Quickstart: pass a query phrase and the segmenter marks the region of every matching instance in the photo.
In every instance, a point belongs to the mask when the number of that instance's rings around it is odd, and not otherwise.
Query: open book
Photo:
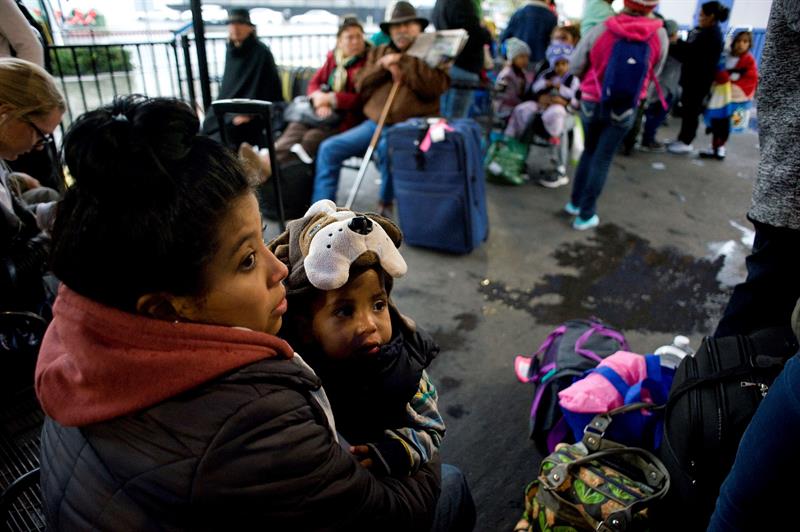
[[[428,32],[419,34],[413,43],[406,53],[424,61],[430,66],[434,68],[447,61],[454,59],[461,51],[467,42],[468,34],[466,30],[462,29],[453,29],[451,30],[442,30],[434,32]]]

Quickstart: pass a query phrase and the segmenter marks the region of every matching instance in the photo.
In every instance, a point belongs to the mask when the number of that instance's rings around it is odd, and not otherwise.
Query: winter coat
[[[542,0],[531,0],[528,4],[517,10],[512,16],[500,37],[500,43],[511,37],[516,37],[526,42],[530,48],[531,52],[530,58],[532,63],[537,63],[545,58],[545,53],[551,39],[551,35],[557,24],[557,17]]]
[[[800,4],[787,0],[775,0],[772,4],[760,66],[760,82],[757,92],[759,132],[759,142],[761,153],[749,216],[757,221],[774,226],[800,230],[800,154],[794,141],[800,134],[800,108],[797,89],[800,85]]]
[[[432,68],[423,61],[404,53],[398,64],[403,78],[385,122],[388,125],[398,123],[414,117],[436,116],[440,110],[440,96],[449,88],[450,80],[449,75],[441,68]],[[364,103],[364,115],[377,123],[390,93],[393,82],[391,72],[378,64],[378,60],[388,54],[398,53],[398,49],[392,44],[380,46],[369,51],[365,65],[357,76],[356,85]]]
[[[381,464],[388,474],[400,476],[415,472],[437,452],[445,433],[445,425],[438,411],[438,395],[425,370],[439,352],[439,347],[427,333],[415,326],[410,328],[407,321],[390,305],[394,335],[390,342],[382,346],[375,357],[331,361],[321,354],[318,347],[302,353],[322,380],[331,403],[338,430],[350,444],[368,444],[377,463]]]
[[[686,41],[678,41],[670,45],[669,53],[678,59],[682,64],[681,78],[680,83],[684,91],[692,94],[706,96],[717,71],[717,66],[722,53],[724,44],[722,34],[718,24],[715,24],[709,28],[695,28],[689,34]]]
[[[523,98],[530,85],[529,74],[520,70],[512,65],[507,65],[501,71],[495,84],[496,92],[493,104],[495,107],[495,114],[501,117],[506,117],[510,115],[514,107],[523,101]]]
[[[362,109],[363,103],[356,89],[355,80],[357,74],[366,62],[366,52],[346,68],[347,74],[347,81],[345,89],[336,93],[336,112],[342,114],[342,120],[337,130],[342,132],[359,124],[364,118]],[[329,80],[336,67],[334,50],[327,53],[325,62],[322,66],[314,75],[308,84],[307,93],[309,95],[319,90],[324,83],[330,86]]]
[[[730,81],[734,88],[733,101],[748,101],[752,99],[755,93],[758,81],[758,73],[755,60],[751,53],[747,52],[738,58],[732,68],[724,68],[719,70],[715,76],[714,83],[725,83]]]
[[[227,48],[223,75],[217,99],[227,99],[242,98],[278,102],[284,102],[282,86],[274,58],[269,48],[262,42],[253,33],[243,41],[238,48],[230,41]],[[203,124],[203,133],[207,135],[216,135],[219,131],[218,122],[213,112],[209,109]],[[234,115],[228,115],[226,119],[226,124],[230,125]]]
[[[424,530],[429,528],[438,493],[438,461],[423,466],[415,477],[377,479],[338,443],[327,400],[313,371],[286,344],[272,335],[236,328],[156,320],[106,307],[62,287],[54,311],[55,316],[45,338],[36,372],[36,390],[47,416],[41,438],[41,490],[49,528],[55,530],[246,530]]]
[[[660,73],[667,56],[668,36],[660,19],[644,16],[636,16],[623,12],[594,27],[581,39],[570,60],[570,71],[581,79],[581,100],[598,103],[601,99],[600,90],[602,86],[604,74],[615,44],[621,38],[637,41],[647,41],[651,51],[649,57],[650,67],[641,88],[640,99],[645,99],[650,82]]]

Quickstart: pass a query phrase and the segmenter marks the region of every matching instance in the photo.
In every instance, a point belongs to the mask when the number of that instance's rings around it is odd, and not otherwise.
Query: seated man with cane
[[[390,35],[392,42],[370,50],[365,65],[359,73],[355,84],[364,102],[364,113],[367,119],[359,125],[345,132],[326,139],[321,145],[318,153],[312,203],[322,199],[336,200],[339,176],[343,162],[350,157],[363,155],[369,148],[375,149],[377,143],[380,171],[382,177],[379,208],[381,214],[390,214],[394,196],[386,165],[385,135],[381,134],[382,127],[402,122],[411,117],[431,116],[439,114],[439,98],[449,88],[449,77],[444,68],[432,68],[423,61],[405,53],[428,24],[426,19],[418,16],[414,7],[409,2],[399,1],[394,7],[390,20],[381,23],[381,29]]]

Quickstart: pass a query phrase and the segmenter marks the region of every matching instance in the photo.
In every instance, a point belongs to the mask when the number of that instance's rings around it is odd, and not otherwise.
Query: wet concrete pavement
[[[532,389],[517,381],[513,372],[514,355],[533,352],[555,326],[566,319],[596,316],[623,330],[633,350],[643,354],[671,341],[675,334],[686,334],[696,348],[702,336],[712,331],[735,282],[744,278],[744,258],[752,242],[752,228],[745,218],[758,159],[757,135],[747,133],[731,138],[726,161],[702,160],[694,156],[634,152],[630,157],[616,156],[598,210],[601,222],[599,229],[579,233],[570,228],[570,218],[560,211],[569,198],[569,186],[550,191],[532,183],[517,188],[487,184],[490,225],[489,241],[469,255],[456,256],[404,245],[401,250],[409,266],[408,276],[395,282],[393,296],[400,309],[433,333],[443,350],[429,371],[440,391],[440,405],[449,429],[441,452],[445,461],[460,467],[468,477],[478,509],[477,531],[511,530],[521,513],[523,486],[537,475],[537,458],[527,434]],[[355,208],[373,210],[378,191],[372,173],[360,194]],[[345,198],[353,176],[344,175],[338,197]],[[678,120],[661,134],[674,137]],[[705,144],[708,138],[700,136],[694,146]]]

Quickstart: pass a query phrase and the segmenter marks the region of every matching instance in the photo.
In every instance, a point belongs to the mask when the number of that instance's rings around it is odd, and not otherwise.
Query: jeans
[[[368,119],[357,126],[342,133],[333,136],[323,141],[319,148],[316,160],[316,169],[312,199],[312,203],[324,199],[336,200],[339,180],[342,164],[348,158],[365,154],[377,126],[374,121]],[[386,134],[389,128],[384,126],[376,148],[378,155],[381,176],[380,199],[383,203],[391,203],[394,197],[393,190],[386,162]]]
[[[751,333],[760,329],[779,326],[790,329],[792,312],[796,303],[800,297],[800,278],[797,274],[795,254],[800,245],[800,231],[783,227],[778,227],[752,220],[755,230],[755,237],[751,254],[746,258],[747,274],[746,280],[735,287],[727,306],[714,334],[717,337]]]
[[[434,520],[430,532],[471,532],[474,528],[476,517],[476,508],[469,487],[463,474],[458,468],[449,464],[441,464],[441,492],[435,512]]]
[[[443,94],[440,101],[441,113],[444,116],[452,119],[457,118],[466,118],[473,99],[473,91],[469,89],[457,89],[451,88]],[[476,83],[480,81],[480,77],[477,73],[473,73],[453,65],[450,69],[450,77],[452,81],[460,81]]]
[[[783,483],[795,478],[798,470],[796,456],[796,436],[800,436],[800,411],[798,407],[797,390],[800,383],[800,360],[798,355],[789,360],[774,382],[753,416],[739,444],[734,465],[721,487],[715,510],[708,528],[708,532],[740,532],[756,530],[793,530],[792,522],[796,522],[795,489],[785,488]]]
[[[607,178],[611,162],[616,152],[628,131],[632,126],[636,116],[635,112],[630,113],[621,120],[601,116],[599,103],[582,101],[580,113],[585,135],[585,146],[575,175],[571,197],[571,204],[580,208],[580,217],[585,220],[591,218],[595,213],[597,200],[601,193]]]
[[[673,96],[670,93],[665,96],[665,103],[668,105],[666,110],[662,105],[660,100],[650,103],[645,110],[645,121],[642,138],[642,144],[652,144],[655,140],[657,130],[663,123],[668,116],[668,112],[672,105]]]

